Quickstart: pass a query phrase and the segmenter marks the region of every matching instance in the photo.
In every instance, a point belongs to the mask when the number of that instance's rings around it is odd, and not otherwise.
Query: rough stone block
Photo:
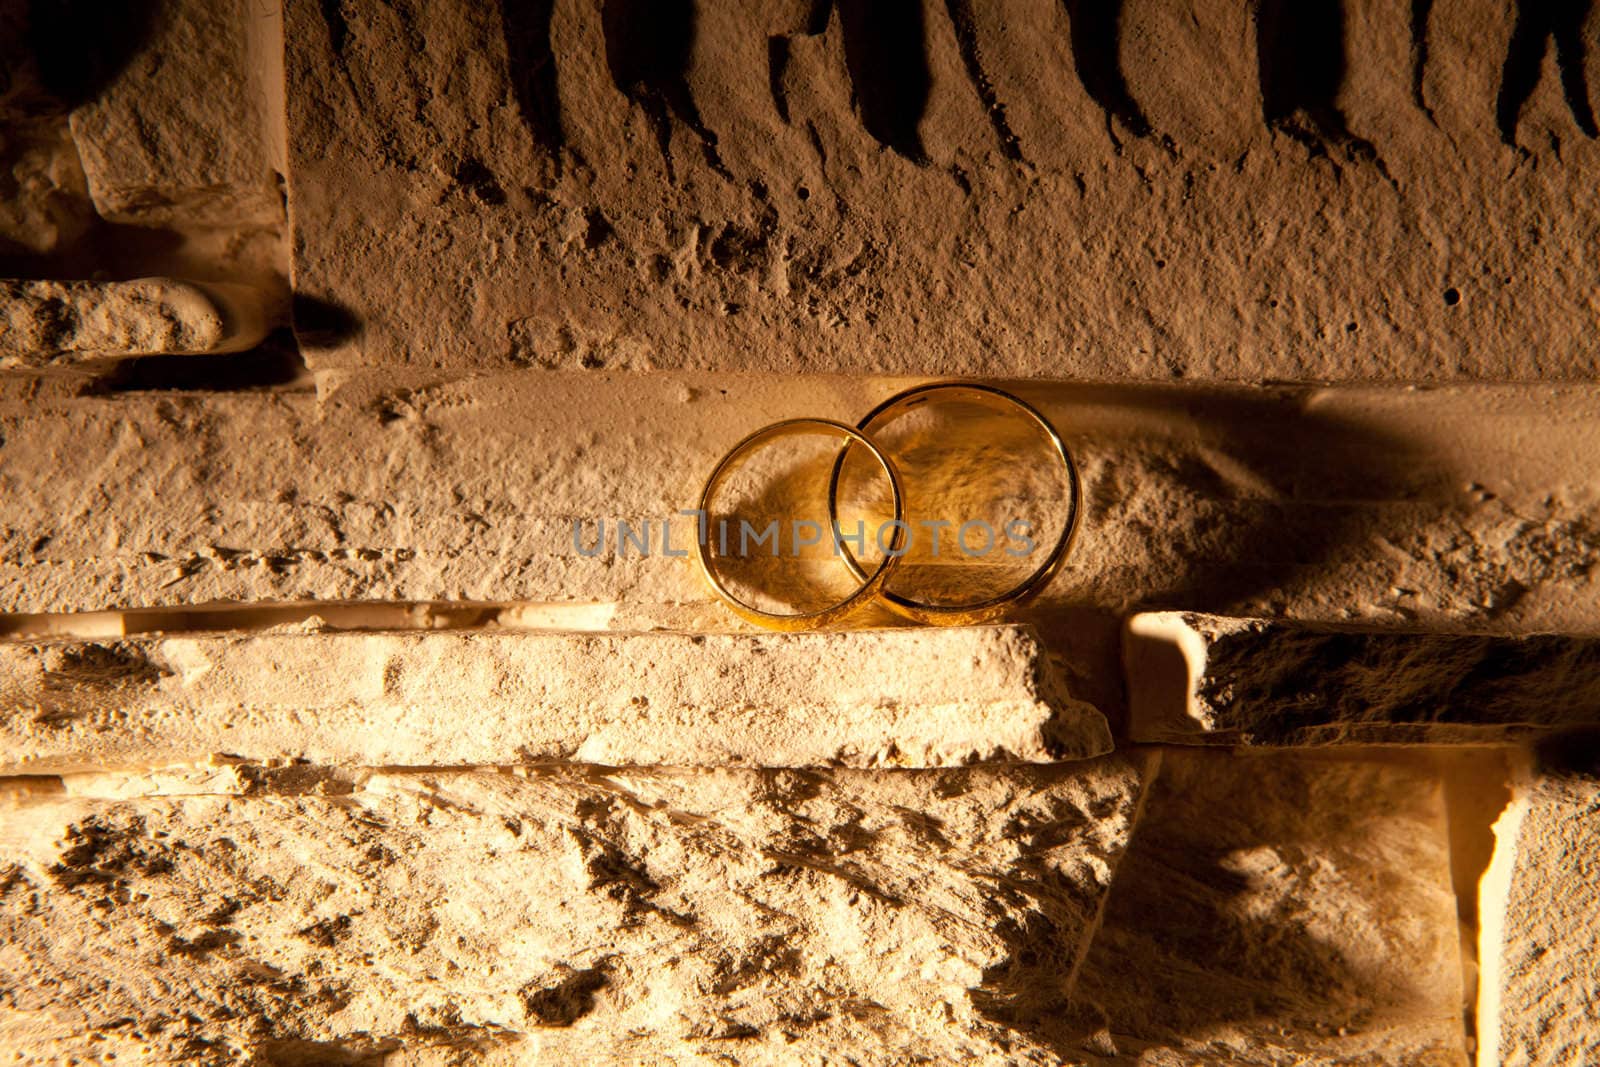
[[[549,770],[524,773],[377,774],[351,781],[296,767],[258,777],[247,793],[112,800],[24,790],[6,802],[0,832],[0,1050],[11,1063],[53,1063],[72,1056],[155,1063],[348,1062],[389,1052],[401,1057],[499,1055],[518,1062],[1044,1062],[1051,1058],[1034,1029],[1062,1004],[1133,820],[1142,773],[1124,758],[1062,766],[883,772]]]
[[[181,0],[157,5],[144,40],[125,42],[133,54],[95,98],[74,109],[70,123],[97,211],[107,219],[145,224],[219,225],[272,224],[284,217],[274,133],[281,128],[281,90],[277,7],[252,0]]]
[[[287,2],[287,106],[296,279],[304,295],[340,309],[358,326],[336,340],[307,339],[308,360],[321,367],[644,369],[667,368],[1086,378],[1277,380],[1590,379],[1597,368],[1588,298],[1600,275],[1581,235],[1595,230],[1591,175],[1600,151],[1559,96],[1555,67],[1540,70],[1497,130],[1498,79],[1518,48],[1503,15],[1461,4],[1414,23],[1392,8],[1318,8],[1298,31],[1221,0],[1188,5],[902,4],[868,18],[854,4],[747,3],[475,3],[464,0]]]
[[[872,378],[520,372],[461,380],[384,372],[318,374],[318,390],[54,397],[18,390],[0,401],[0,610],[11,614],[186,607],[216,601],[466,601],[570,606],[615,629],[715,629],[737,625],[690,565],[659,553],[660,523],[690,505],[720,454],[755,427],[800,414],[854,419],[905,384]],[[1034,606],[1033,619],[1079,608],[1056,648],[1081,647],[1083,608],[1092,607],[1106,671],[1114,668],[1119,614],[1156,600],[1211,611],[1491,632],[1592,628],[1600,547],[1589,459],[1600,447],[1600,389],[1506,386],[1407,391],[1379,389],[1166,390],[1035,384],[1018,389],[1064,431],[1084,474],[1087,517],[1066,564]],[[573,547],[573,522],[606,520],[614,548],[616,519],[652,523],[654,553],[581,558]],[[694,520],[675,517],[673,545],[687,546]]]
[[[1313,744],[1408,742],[1447,743],[1492,743],[1537,730],[1600,722],[1600,638],[1564,634],[1488,635],[1361,631],[1183,612],[1137,614],[1126,625],[1124,651],[1128,679],[1132,735],[1139,740],[1180,743]]]

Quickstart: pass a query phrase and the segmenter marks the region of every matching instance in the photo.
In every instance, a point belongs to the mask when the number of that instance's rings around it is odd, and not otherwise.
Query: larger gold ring
[[[870,435],[874,427],[927,402],[932,394],[949,392],[1000,409],[1021,413],[1044,433],[1066,472],[1069,512],[1061,533],[1044,562],[1017,585],[999,595],[973,603],[945,605],[917,601],[883,588],[878,596],[897,614],[926,624],[945,625],[970,625],[990,621],[1004,614],[1007,609],[1037,594],[1062,566],[1079,525],[1081,509],[1081,485],[1077,468],[1058,431],[1038,410],[1017,397],[991,386],[962,382],[943,382],[915,387],[894,395],[869,412],[856,426],[863,435]],[[838,485],[845,459],[855,440],[850,440],[837,458],[830,477],[828,501],[830,524],[838,523]],[[866,573],[848,547],[841,546],[843,562],[859,580]],[[896,498],[896,520],[900,518],[900,500]]]
[[[875,602],[901,554],[906,528],[902,522],[903,493],[898,471],[888,456],[863,433],[840,422],[817,418],[797,418],[774,423],[746,437],[734,446],[713,469],[700,496],[699,513],[706,527],[696,539],[698,561],[707,581],[720,598],[743,619],[770,629],[795,631],[822,628],[836,623]],[[778,438],[816,434],[844,437],[846,450],[857,443],[874,457],[890,482],[896,533],[889,550],[870,576],[853,558],[846,556],[850,570],[862,584],[849,596],[818,611],[792,614],[768,612],[742,601],[725,586],[712,567],[713,547],[709,529],[710,508],[714,494],[743,454]],[[830,532],[837,528],[830,514]]]

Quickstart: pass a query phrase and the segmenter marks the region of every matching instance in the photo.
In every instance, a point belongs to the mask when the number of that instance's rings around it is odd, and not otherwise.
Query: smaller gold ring
[[[1058,431],[1038,410],[1021,399],[991,386],[965,382],[940,382],[907,389],[882,402],[857,423],[857,430],[869,435],[875,424],[925,402],[930,393],[958,392],[980,402],[1021,412],[1046,435],[1066,474],[1069,512],[1061,533],[1044,562],[1016,586],[996,596],[974,603],[943,605],[917,601],[883,588],[879,595],[883,602],[899,615],[930,625],[972,625],[995,620],[1011,607],[1037,594],[1061,567],[1078,528],[1081,511],[1081,484],[1077,468]],[[847,442],[834,464],[829,484],[828,504],[830,525],[837,523],[839,478],[852,442]],[[841,557],[852,573],[861,579],[865,573],[850,549],[841,545]],[[900,518],[897,498],[896,519]]]
[[[820,628],[835,624],[875,601],[901,555],[906,529],[902,521],[903,493],[898,471],[889,457],[862,432],[845,424],[821,418],[795,418],[774,423],[747,436],[730,449],[713,470],[700,496],[699,513],[704,536],[696,536],[698,562],[706,579],[718,596],[742,618],[769,629],[796,631]],[[711,563],[713,553],[710,532],[710,508],[713,496],[741,456],[758,446],[779,438],[819,434],[843,437],[845,450],[856,444],[866,449],[876,460],[888,478],[892,495],[895,535],[890,549],[870,575],[842,548],[850,570],[862,584],[846,598],[817,611],[791,614],[764,611],[739,599],[719,580]],[[833,535],[836,525],[830,505],[829,533],[837,547],[840,543]]]

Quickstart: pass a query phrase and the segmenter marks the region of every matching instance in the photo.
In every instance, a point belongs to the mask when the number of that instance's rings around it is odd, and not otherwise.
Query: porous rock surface
[[[216,753],[256,761],[288,759],[357,766],[502,764],[570,759],[610,765],[953,766],[988,760],[1044,761],[1099,756],[1112,748],[1106,721],[1095,709],[1068,696],[1032,630],[1014,625],[949,629],[745,635],[422,632],[276,633],[0,644],[0,772],[37,773],[203,760]]]
[[[1412,741],[1493,743],[1538,730],[1600,722],[1600,638],[1562,634],[1489,635],[1355,631],[1187,612],[1142,613],[1130,619],[1124,634],[1132,735],[1142,741],[1188,743],[1320,744]]]
[[[1585,379],[1599,368],[1593,330],[1596,141],[1587,85],[1598,81],[1567,23],[1493,0],[1424,5],[1197,2],[1177,12],[1158,0],[1118,4],[771,2],[648,3],[290,0],[285,4],[286,96],[295,274],[313,329],[337,311],[347,328],[307,340],[314,366],[652,368],[1157,379]]]
[[[1397,1064],[1460,1067],[1466,1063],[1462,976],[1445,807],[1437,775],[1415,766],[1287,754],[1272,757],[1167,749],[1159,778],[1149,790],[1137,835],[1123,862],[1075,992],[1080,1063],[1159,1065],[1234,1063],[1276,1067],[1312,1063],[1334,1065]]]
[[[68,282],[0,280],[0,368],[43,366],[87,359],[159,354],[193,354],[235,351],[253,346],[266,332],[266,318],[260,295],[246,286],[221,284],[204,285],[167,278],[148,278],[122,282]]]
[[[1142,772],[1127,759],[1052,767],[893,772],[608,770],[574,767],[515,775],[480,772],[367,775],[356,780],[264,770],[214,794],[114,800],[42,791],[10,798],[0,824],[0,1042],[16,1063],[53,1063],[72,1057],[199,1064],[341,1062],[379,1053],[492,1053],[551,1062],[1057,1062],[1035,1031],[1063,1002],[1134,817]]]
[[[64,117],[56,116],[6,123],[4,142],[0,146],[0,162],[8,179],[0,205],[0,271],[7,275],[22,272],[24,262],[35,257],[48,258],[79,245],[93,228],[96,219],[76,150]]]

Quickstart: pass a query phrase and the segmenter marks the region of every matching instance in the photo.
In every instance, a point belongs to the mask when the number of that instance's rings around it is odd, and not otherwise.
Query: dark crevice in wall
[[[961,56],[969,78],[979,96],[1003,154],[1013,162],[1024,162],[1019,139],[1009,125],[1004,107],[982,65],[975,18],[971,0],[946,0],[947,11],[955,30]]]
[[[451,177],[457,188],[484,204],[497,206],[506,203],[506,194],[497,177],[481,160],[469,155],[459,159],[451,172]]]
[[[1151,133],[1151,126],[1128,88],[1119,60],[1120,25],[1123,5],[1121,0],[1062,0],[1068,15],[1071,50],[1078,77],[1085,90],[1106,116],[1108,124],[1114,119],[1121,121],[1135,136],[1144,137]]]
[[[307,378],[308,370],[291,330],[281,329],[271,334],[257,346],[244,352],[201,355],[154,355],[121,360],[103,377],[96,382],[92,392],[98,394],[165,391],[202,392],[236,392],[279,388]]]
[[[1542,737],[1535,742],[1534,755],[1537,768],[1544,775],[1561,778],[1600,778],[1600,727],[1582,727]]]
[[[225,280],[208,276],[183,255],[186,236],[173,229],[105,221],[86,207],[86,224],[76,239],[48,252],[36,252],[0,238],[0,277],[9,277],[61,281],[85,280],[120,281],[154,276],[191,277],[201,280]],[[6,162],[5,153],[0,149],[0,166]]]
[[[1346,75],[1345,14],[1342,0],[1256,0],[1258,71],[1263,117],[1268,126],[1300,141],[1315,155],[1325,156],[1327,145],[1340,145],[1349,157],[1372,163],[1388,178],[1388,173],[1372,144],[1352,133],[1338,104],[1338,95]]]
[[[508,57],[509,76],[521,117],[537,143],[549,153],[558,153],[566,140],[561,121],[557,69],[550,36],[554,0],[499,0]]]
[[[702,121],[687,81],[696,24],[695,6],[690,0],[606,0],[601,12],[608,69],[617,88],[644,110],[653,128],[671,181],[675,179],[670,147],[673,117],[687,125],[699,138],[708,166],[727,179],[731,177],[717,152],[717,138]]]
[[[769,86],[776,111],[784,122],[792,121],[784,82],[794,36],[816,37],[825,34],[837,9],[853,103],[862,126],[879,144],[921,165],[928,160],[918,130],[931,94],[932,78],[927,56],[922,5],[914,0],[811,0],[802,29],[796,33],[769,37]],[[1008,155],[1015,142],[998,104],[979,65],[969,3],[948,0],[953,10],[958,2],[966,13],[965,22],[956,24],[964,61],[1000,134]],[[814,142],[818,141],[814,127],[810,130]]]
[[[1586,52],[1584,25],[1593,6],[1593,0],[1518,0],[1515,26],[1507,51],[1496,108],[1497,120],[1502,140],[1507,145],[1516,145],[1516,131],[1522,109],[1538,84],[1547,47],[1553,38],[1564,93],[1571,115],[1578,126],[1589,138],[1600,136],[1589,95],[1584,65]]]
[[[790,121],[790,117],[784,81],[790,54],[790,44],[788,36],[776,35],[768,38],[768,68],[769,92],[775,109],[781,120],[787,125]]]
[[[361,332],[361,320],[353,310],[339,303],[313,297],[298,291],[292,298],[291,311],[294,334],[299,343],[315,347],[333,347],[354,339]]]
[[[926,52],[922,6],[919,0],[838,0],[846,63],[856,104],[864,127],[879,143],[916,162],[925,163],[927,159],[918,127],[925,113],[931,89],[931,76]]]
[[[833,0],[812,0],[807,16],[805,33],[810,36],[818,36],[825,32],[832,13]]]
[[[330,46],[335,54],[342,56],[349,37],[349,25],[343,9],[343,0],[320,0],[320,12],[329,36]]]
[[[356,1039],[327,1041],[299,1040],[270,1040],[262,1043],[257,1051],[264,1067],[374,1067],[389,1061],[390,1054],[398,1052],[405,1048],[405,1042],[395,1038],[381,1039],[360,1038]]]
[[[1343,10],[1335,0],[1257,0],[1258,71],[1264,121],[1275,127],[1293,123],[1303,116],[1315,124],[1319,133],[1341,137],[1345,133],[1343,119],[1336,107],[1337,94],[1344,76]]]
[[[1434,117],[1431,108],[1426,101],[1424,81],[1429,51],[1428,27],[1434,0],[1412,0],[1411,11],[1411,72],[1413,101],[1432,121]]]

